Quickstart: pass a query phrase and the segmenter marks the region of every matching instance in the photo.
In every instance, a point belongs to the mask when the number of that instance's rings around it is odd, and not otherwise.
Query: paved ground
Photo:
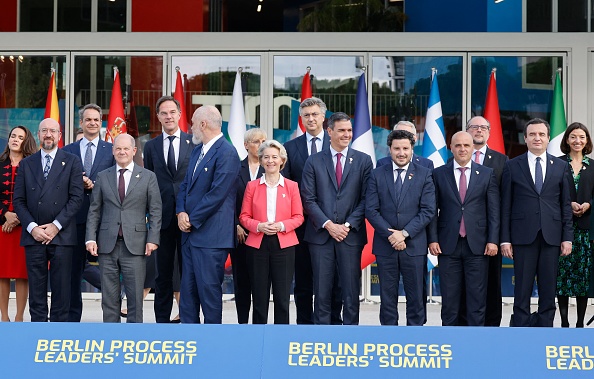
[[[83,322],[102,322],[102,315],[100,299],[96,294],[84,300]],[[360,325],[379,325],[379,304],[371,302],[362,302],[360,312]],[[427,305],[428,315],[428,320],[426,325],[437,326],[441,325],[440,314],[441,306],[437,303]],[[237,322],[234,301],[229,300],[224,302],[223,317],[223,323],[228,324],[233,324]],[[144,302],[144,321],[147,323],[155,323],[153,308],[152,294],[150,294]],[[503,308],[503,317],[502,326],[508,326],[512,308],[511,303],[504,303]],[[11,319],[14,319],[15,305],[14,292],[9,304],[9,312]],[[399,308],[401,320],[400,324],[405,325],[405,303],[401,302]],[[570,308],[570,325],[574,327],[576,318],[575,314],[576,308],[573,304]],[[586,315],[586,321],[594,315],[594,305],[589,305]],[[292,301],[290,307],[291,317],[291,322],[295,323],[295,307]],[[560,320],[557,313],[555,321],[555,326],[560,328]],[[272,304],[271,302],[270,311],[269,322],[272,322]],[[28,308],[25,312],[25,321],[29,321]],[[177,313],[177,306],[174,302],[174,313],[172,317]],[[533,305],[533,311],[537,308]],[[590,327],[594,327],[593,323]]]

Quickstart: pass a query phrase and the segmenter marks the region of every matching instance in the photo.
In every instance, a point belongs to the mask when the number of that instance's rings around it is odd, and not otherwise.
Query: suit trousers
[[[173,285],[174,267],[176,255],[181,267],[181,232],[176,221],[172,220],[167,229],[161,229],[160,236],[160,243],[159,247],[156,251],[156,272],[155,287],[154,310],[157,323],[169,323],[173,305],[173,294],[174,290]]]
[[[338,242],[331,238],[324,244],[309,243],[313,273],[314,293],[314,324],[323,325],[330,325],[332,321],[332,293],[335,282],[337,278],[341,286],[343,310],[343,324],[348,325],[359,325],[359,301],[361,270],[361,262],[362,246],[350,246],[343,242]]]
[[[193,247],[188,240],[182,247],[182,256],[183,274],[181,279],[180,298],[180,318],[182,323],[200,323],[200,309],[202,308],[205,324],[222,324],[222,284],[224,277],[224,267],[228,254],[229,249],[219,248]]]
[[[515,281],[513,314],[514,318],[514,326],[523,327],[533,326],[552,327],[556,310],[555,300],[556,292],[556,284],[560,247],[547,244],[542,235],[542,231],[539,231],[535,240],[531,245],[514,244],[513,248]],[[530,318],[530,303],[535,275],[537,276],[538,294],[538,313],[536,319],[536,325],[531,325]]]
[[[113,251],[107,254],[99,254],[99,265],[101,274],[103,322],[110,323],[119,323],[121,320],[120,316],[121,308],[121,295],[120,272],[122,276],[127,298],[127,323],[143,323],[143,294],[146,271],[146,259],[145,255],[136,255],[131,253],[127,248],[123,240],[118,240]]]
[[[381,300],[380,309],[380,321],[381,325],[398,325],[398,299],[400,275],[402,275],[403,282],[406,299],[406,317],[408,326],[422,326],[426,319],[425,308],[426,310],[426,301],[424,287],[425,284],[427,259],[426,255],[414,256],[410,256],[404,251],[394,251],[390,256],[376,256],[380,285],[380,296]]]
[[[289,324],[289,312],[290,294],[295,264],[295,248],[293,246],[281,249],[277,235],[270,236],[264,235],[260,248],[247,247],[247,261],[252,286],[253,300],[254,302],[252,324],[267,324],[268,317],[270,286],[272,285],[274,308],[274,324]]]
[[[441,318],[443,326],[458,326],[461,299],[464,292],[466,304],[466,319],[469,326],[484,326],[486,302],[488,263],[488,256],[472,254],[466,238],[459,237],[455,250],[450,254],[446,255],[442,254],[438,256],[439,264],[440,285],[442,300]]]
[[[83,274],[87,259],[87,253],[85,243],[86,224],[82,223],[83,224],[77,224],[77,244],[74,246],[72,255],[71,278],[71,292],[68,322],[80,322],[82,315],[82,310],[83,306],[81,290]]]
[[[239,244],[235,249],[231,250],[231,265],[233,276],[234,293],[238,324],[247,324],[249,321],[249,316],[252,300],[252,284],[250,280],[250,276],[247,259],[247,246],[244,244]]]
[[[54,322],[68,322],[71,288],[71,270],[73,246],[47,245],[40,245],[25,246],[26,262],[29,285],[29,310],[32,322],[48,322],[48,304],[47,300],[48,280],[48,273],[51,290],[51,308],[49,314],[49,321]]]

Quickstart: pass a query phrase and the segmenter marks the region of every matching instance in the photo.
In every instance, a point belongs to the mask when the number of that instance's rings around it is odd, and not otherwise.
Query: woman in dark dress
[[[17,126],[10,131],[6,147],[0,158],[0,221],[2,228],[0,235],[0,306],[1,322],[10,321],[8,313],[8,306],[10,291],[10,279],[16,279],[16,292],[17,310],[14,321],[23,321],[23,317],[28,294],[28,282],[24,248],[20,245],[21,229],[20,222],[13,208],[12,202],[15,179],[20,161],[24,158],[36,152],[37,148],[35,140],[30,131],[25,126]]]
[[[568,256],[560,257],[557,281],[557,295],[562,327],[569,327],[568,314],[568,305],[569,297],[576,297],[577,309],[577,319],[576,328],[584,327],[584,319],[587,306],[590,273],[592,268],[592,252],[589,232],[592,201],[594,194],[594,166],[586,155],[592,152],[592,142],[588,130],[583,124],[576,122],[568,126],[560,146],[569,165],[573,180],[570,184],[573,219],[574,235],[572,251]]]

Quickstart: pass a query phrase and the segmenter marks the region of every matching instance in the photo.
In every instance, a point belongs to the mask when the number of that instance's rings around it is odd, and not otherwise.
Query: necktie
[[[475,163],[480,164],[480,151],[476,151],[475,154]]]
[[[468,169],[465,167],[461,167],[457,168],[459,169],[461,173],[459,183],[459,191],[461,202],[464,203],[464,201],[467,189],[467,181],[466,177],[465,172]],[[466,236],[466,232],[464,220],[464,216],[462,215],[459,232],[460,236],[464,237]]]
[[[50,167],[51,160],[51,156],[48,154],[46,154],[45,159],[46,159],[46,163],[43,171],[44,179],[44,180],[48,180],[47,179],[51,166]]]
[[[118,183],[118,191],[121,203],[122,201],[123,203],[125,196],[125,186],[124,173],[127,169],[120,169],[119,172],[120,173]],[[118,235],[120,237],[124,236],[123,235],[121,223],[120,224]]]
[[[89,177],[92,169],[92,163],[93,165],[92,156],[92,147],[95,145],[91,142],[90,141],[87,145],[85,154],[84,159],[83,165],[85,173],[86,176]]]
[[[201,150],[201,153],[194,168],[193,174],[192,176],[192,180],[194,177],[194,175],[197,168],[204,157],[204,152],[205,151]]]
[[[336,156],[336,161],[337,159],[336,166],[336,179],[338,187],[339,188],[340,188],[342,179],[342,166],[341,159],[342,155],[341,153],[337,153]]]
[[[397,171],[395,182],[394,181],[395,189],[395,193],[397,201],[399,200],[400,193],[402,189],[403,184],[401,176],[401,173],[405,170],[403,169],[399,168],[395,170]]]
[[[172,176],[175,176],[176,172],[175,157],[175,153],[174,149],[173,142],[176,137],[174,136],[168,136],[169,141],[170,143],[168,153],[167,162],[167,166]]]
[[[538,194],[541,192],[543,184],[543,176],[541,162],[540,164],[541,158],[539,157],[536,158],[535,171],[535,187]]]
[[[311,151],[310,155],[316,154],[318,152],[317,147],[316,141],[319,139],[316,137],[315,137],[311,139]]]

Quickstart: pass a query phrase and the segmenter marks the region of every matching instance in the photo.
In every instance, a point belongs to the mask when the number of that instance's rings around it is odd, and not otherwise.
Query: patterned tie
[[[461,202],[464,203],[465,196],[467,191],[467,181],[466,177],[465,172],[468,169],[465,167],[461,167],[457,168],[459,169],[461,173],[459,183],[459,191]],[[459,235],[463,237],[467,236],[466,235],[466,232],[464,219],[463,214],[461,220],[460,224]]]
[[[47,180],[51,166],[50,164],[51,162],[51,156],[48,154],[46,154],[45,159],[46,159],[46,163],[43,171],[44,179],[45,180]]]
[[[541,163],[540,164],[541,158],[539,157],[536,158],[535,171],[535,187],[538,194],[540,194],[543,186],[543,175]]]
[[[337,159],[336,166],[336,179],[339,190],[340,189],[342,178],[342,166],[341,159],[342,155],[341,153],[337,153],[336,156],[336,161]]]
[[[194,168],[193,174],[192,176],[192,180],[194,177],[194,175],[197,168],[201,162],[204,157],[204,151],[202,148],[201,153]]]
[[[480,164],[480,153],[481,155],[480,151],[476,151],[475,154],[475,163]]]
[[[399,199],[403,184],[401,176],[401,173],[405,170],[401,168],[396,169],[397,172],[395,182],[394,181],[395,189],[395,196],[398,202]]]
[[[311,151],[310,155],[316,154],[318,152],[317,147],[316,141],[319,139],[316,137],[315,137],[311,139]]]
[[[92,162],[92,147],[95,145],[91,142],[90,141],[87,145],[85,154],[84,159],[83,166],[87,177],[91,175],[90,174],[92,169],[93,160]]]
[[[118,191],[121,203],[122,202],[123,203],[125,196],[125,183],[124,174],[126,171],[126,169],[120,169],[119,172],[120,173],[118,183]],[[118,235],[120,237],[124,236],[123,235],[121,223],[119,228]]]
[[[173,143],[176,137],[174,136],[169,136],[168,138],[170,143],[168,153],[167,162],[167,166],[172,176],[175,176],[176,172],[175,157],[175,153]]]

